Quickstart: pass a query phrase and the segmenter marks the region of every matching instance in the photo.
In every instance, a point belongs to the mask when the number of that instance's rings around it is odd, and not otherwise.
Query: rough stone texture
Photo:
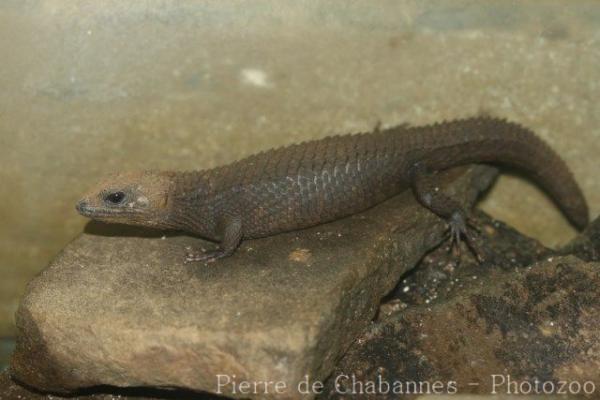
[[[212,264],[183,265],[186,246],[198,245],[199,239],[183,236],[161,237],[134,237],[135,231],[88,232],[69,245],[50,266],[31,282],[17,315],[19,334],[11,371],[22,381],[41,390],[63,391],[98,385],[178,387],[217,392],[217,374],[235,375],[237,380],[286,382],[286,398],[302,398],[296,388],[305,375],[323,380],[331,371],[336,360],[375,314],[381,297],[391,290],[405,271],[414,266],[426,251],[442,239],[446,225],[415,202],[411,194],[407,192],[367,212],[311,229],[245,242],[235,255]],[[491,183],[496,171],[488,166],[450,171],[445,178],[455,183],[448,189],[467,204],[472,204],[477,194]],[[222,393],[234,394],[228,385]],[[238,393],[234,397],[249,397]]]
[[[416,124],[470,115],[482,110],[529,125],[561,152],[583,186],[595,216],[600,208],[600,181],[596,178],[597,156],[600,152],[600,36],[600,3],[582,0],[565,7],[563,1],[458,1],[383,0],[374,8],[370,0],[244,2],[215,0],[198,2],[142,1],[0,1],[0,88],[0,149],[0,196],[3,200],[0,215],[0,335],[12,334],[13,316],[25,283],[80,231],[86,222],[73,211],[73,204],[93,179],[109,171],[127,168],[204,168],[232,160],[266,148],[330,134],[372,129],[379,120],[385,126],[406,122]],[[573,233],[551,203],[530,185],[513,177],[503,177],[483,206],[492,213],[549,244],[564,242]]]
[[[355,375],[358,382],[374,381],[379,375],[387,382],[440,382],[456,381],[461,394],[469,393],[492,394],[492,374],[510,375],[513,381],[561,381],[594,382],[595,391],[591,398],[597,398],[600,388],[600,321],[597,317],[600,311],[600,263],[586,262],[573,256],[557,256],[534,240],[526,238],[502,224],[480,215],[482,234],[486,240],[490,261],[480,266],[465,260],[458,268],[442,247],[427,256],[420,265],[409,274],[381,307],[378,320],[362,333],[343,358],[327,383],[327,389],[320,399],[340,399],[339,391],[352,390],[349,379],[342,377]],[[395,398],[397,396],[380,392],[378,396],[358,395],[352,398]],[[506,394],[507,386],[497,387],[497,393]],[[340,377],[341,387],[335,390],[335,378]]]

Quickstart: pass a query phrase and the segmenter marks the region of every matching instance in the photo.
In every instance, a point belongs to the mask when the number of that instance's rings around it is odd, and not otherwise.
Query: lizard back
[[[421,127],[399,127],[368,133],[330,137],[266,151],[218,168],[201,172],[202,177],[208,182],[209,188],[203,209],[215,214],[237,214],[242,218],[243,234],[246,238],[266,236],[281,232],[313,226],[365,210],[408,188],[410,183],[409,170],[416,162],[422,163],[432,172],[468,163],[485,162],[506,164],[524,171],[547,191],[576,226],[581,227],[587,223],[588,217],[587,205],[581,191],[561,158],[531,131],[516,124],[494,118],[482,117],[454,121]]]

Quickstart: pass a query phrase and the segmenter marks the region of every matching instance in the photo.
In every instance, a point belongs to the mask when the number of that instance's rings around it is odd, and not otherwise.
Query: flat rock
[[[447,384],[451,381],[458,393],[497,394],[531,394],[552,390],[549,394],[558,394],[559,384],[564,381],[581,395],[592,389],[591,398],[597,398],[600,391],[600,298],[600,263],[586,261],[572,255],[559,255],[502,224],[480,215],[479,225],[493,255],[485,265],[464,263],[457,268],[441,249],[429,254],[388,297],[379,314],[379,318],[362,333],[341,360],[327,382],[321,399],[338,399],[351,394],[357,399],[383,399],[412,398],[416,394],[446,394],[454,389]],[[366,390],[367,385],[378,380],[398,386],[398,393],[375,386],[376,395]],[[586,242],[587,249],[597,247],[589,228],[576,243]],[[441,382],[436,392],[432,385]]]
[[[155,237],[91,228],[67,247],[30,285],[17,313],[18,341],[11,367],[12,374],[21,381],[40,390],[62,392],[99,385],[177,387],[247,398],[311,398],[297,390],[304,378],[321,380],[330,374],[336,361],[375,315],[381,298],[393,288],[402,274],[414,266],[424,253],[444,238],[445,224],[415,202],[411,194],[407,192],[364,213],[314,228],[244,243],[235,255],[212,264],[184,264],[185,247],[201,245],[200,239],[184,236]],[[470,207],[479,192],[488,187],[497,172],[488,166],[450,171],[445,178],[447,189]],[[248,391],[240,384],[219,385],[218,375],[224,375],[220,381],[248,382],[262,387]]]

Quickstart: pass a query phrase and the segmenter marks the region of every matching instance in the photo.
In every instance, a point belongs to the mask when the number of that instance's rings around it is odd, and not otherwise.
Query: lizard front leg
[[[237,217],[230,217],[223,218],[223,220],[220,224],[221,238],[222,238],[218,249],[214,251],[188,254],[185,261],[186,263],[202,261],[207,262],[212,262],[218,259],[232,255],[239,246],[241,242],[243,234],[241,218]]]
[[[419,203],[437,215],[445,219],[449,226],[450,235],[453,245],[457,245],[456,249],[460,249],[460,242],[463,237],[466,243],[480,261],[484,260],[476,244],[475,237],[469,229],[470,224],[467,213],[459,202],[441,191],[437,176],[429,171],[423,163],[415,163],[411,169],[409,174],[412,191]]]

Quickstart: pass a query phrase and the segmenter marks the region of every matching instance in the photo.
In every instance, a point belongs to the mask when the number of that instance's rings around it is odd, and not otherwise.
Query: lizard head
[[[94,187],[77,203],[76,208],[81,215],[104,222],[119,223],[157,228],[169,228],[168,224],[170,204],[170,195],[173,185],[173,173],[165,172],[144,171],[140,172],[130,172],[114,174],[106,178]]]

